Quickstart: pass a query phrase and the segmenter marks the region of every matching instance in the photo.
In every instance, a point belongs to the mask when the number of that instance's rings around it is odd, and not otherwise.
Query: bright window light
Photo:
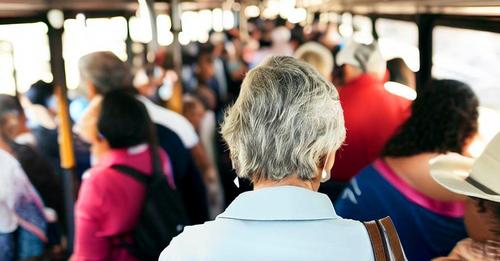
[[[302,8],[295,8],[297,9],[292,9],[288,15],[288,21],[291,23],[300,23],[306,20],[307,16],[307,12],[306,9]]]
[[[258,6],[254,5],[250,5],[246,7],[244,11],[245,16],[248,18],[258,17],[260,14],[260,10]]]
[[[389,81],[384,84],[385,89],[389,92],[393,94],[404,98],[412,101],[416,99],[417,95],[416,91],[410,87],[407,86],[396,82],[393,82]]]
[[[47,35],[48,29],[47,25],[41,21],[35,23],[0,25],[0,93],[15,94],[16,84],[20,93],[27,91],[32,84],[39,80],[43,80],[49,82],[53,80],[50,67],[50,52]],[[14,70],[15,69],[17,82],[14,78]]]
[[[203,10],[200,10],[198,13],[198,18],[199,18],[201,22],[199,25],[201,27],[206,31],[209,32],[211,29],[212,31],[212,11],[207,9]]]
[[[223,13],[222,9],[218,8],[212,11],[212,24],[214,31],[218,32],[222,32],[223,30]]]
[[[181,45],[185,45],[189,44],[190,40],[188,35],[184,32],[181,31],[179,34],[179,42]]]
[[[131,39],[135,42],[145,43],[149,43],[152,39],[152,33],[150,27],[149,21],[144,19],[139,18],[135,16],[132,16],[129,21],[129,26]]]
[[[235,22],[234,19],[234,15],[232,11],[228,10],[224,10],[223,13],[223,28],[227,30],[228,30],[234,27]]]
[[[126,46],[125,42],[127,35],[127,22],[125,18],[121,17],[115,17],[111,18],[98,18],[86,19],[86,23],[83,24],[75,19],[67,19],[64,24],[63,45],[63,56],[65,61],[67,84],[69,89],[76,89],[80,83],[78,67],[78,62],[81,57],[86,54],[97,51],[110,51],[116,54],[121,60],[127,60]]]

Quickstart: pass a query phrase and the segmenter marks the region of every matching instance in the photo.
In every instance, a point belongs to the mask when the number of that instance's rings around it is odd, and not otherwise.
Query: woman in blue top
[[[426,88],[422,90],[412,105],[412,115],[388,142],[382,152],[382,157],[361,171],[344,191],[335,204],[335,208],[340,216],[365,221],[381,218],[387,216],[391,217],[397,229],[408,260],[429,260],[435,257],[447,254],[459,240],[465,237],[466,233],[463,222],[464,206],[462,197],[443,188],[431,178],[429,168],[429,160],[441,154],[452,152],[466,154],[468,145],[477,132],[478,124],[478,100],[471,88],[464,83],[452,80],[435,80]]]

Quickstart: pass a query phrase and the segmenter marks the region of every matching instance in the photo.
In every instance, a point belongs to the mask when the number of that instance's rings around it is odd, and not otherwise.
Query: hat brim
[[[488,194],[483,191],[472,184],[467,179],[470,174],[474,160],[457,154],[449,154],[447,155],[439,156],[430,161],[430,169],[431,175],[436,182],[447,189],[455,193],[497,202],[500,202],[500,196]]]

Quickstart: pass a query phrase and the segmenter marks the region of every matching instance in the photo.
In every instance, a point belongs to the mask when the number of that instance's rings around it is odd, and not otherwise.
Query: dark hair
[[[500,236],[500,203],[483,199],[472,197],[471,197],[475,202],[479,210],[479,213],[482,213],[491,212],[491,219],[494,226],[491,230],[495,235]]]
[[[5,126],[7,125],[5,118],[6,115],[11,114],[20,115],[22,112],[22,108],[19,102],[16,97],[4,94],[0,94],[0,132],[1,138],[2,138],[8,142],[11,142],[11,130],[9,130],[9,126]]]
[[[405,156],[409,156],[427,152],[440,153],[454,152],[462,154],[467,140],[477,132],[478,126],[478,107],[479,103],[477,97],[469,86],[463,82],[452,80],[433,80],[428,87],[418,93],[418,97],[414,101],[411,108],[413,113],[400,128],[396,133],[386,144],[382,152],[382,156],[392,156],[396,157]]]
[[[29,99],[32,104],[36,104],[41,105],[45,107],[48,107],[50,98],[54,93],[54,87],[52,83],[48,83],[41,80],[40,80],[35,83],[31,85],[30,89],[26,92],[25,96]]]
[[[152,145],[156,144],[154,136],[153,124],[144,105],[131,94],[123,91],[111,91],[104,96],[101,105],[101,112],[99,116],[97,125],[99,133],[108,141],[111,148],[126,148],[144,143],[148,143]]]

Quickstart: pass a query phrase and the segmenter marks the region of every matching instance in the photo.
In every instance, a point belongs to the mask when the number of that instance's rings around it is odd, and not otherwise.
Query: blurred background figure
[[[209,159],[214,166],[217,166],[218,156],[217,158],[216,137],[216,132],[217,132],[214,112],[203,102],[203,100],[194,95],[185,95],[183,101],[183,115],[191,122],[198,134]],[[224,197],[222,188],[220,182],[218,181],[208,185],[207,189],[211,192],[208,194],[213,196],[209,200],[209,208],[210,218],[213,219],[224,210]],[[217,176],[220,176],[217,171]]]
[[[455,247],[448,257],[433,259],[436,261],[444,261],[461,260],[470,261],[474,260],[483,261],[491,261],[500,259],[500,181],[499,177],[500,163],[500,134],[497,134],[482,153],[477,160],[454,154],[437,157],[431,161],[431,175],[440,185],[453,192],[467,196],[466,209],[464,220],[467,230],[468,238],[461,240]],[[462,174],[467,173],[465,177]]]
[[[250,67],[255,67],[268,56],[277,55],[290,56],[294,53],[291,44],[290,46],[291,33],[289,29],[284,26],[278,26],[270,31],[271,42],[271,46],[263,48],[261,44],[261,49],[256,52],[251,62]]]
[[[42,81],[39,81],[32,85],[25,95],[26,99],[21,99],[27,118],[28,125],[35,138],[35,142],[33,143],[41,154],[49,160],[53,164],[54,168],[59,168],[59,149],[57,139],[57,129],[55,104],[54,92],[55,90],[53,85]]]
[[[393,95],[384,89],[386,70],[386,63],[381,54],[376,41],[369,45],[349,41],[338,53],[335,60],[342,74],[341,85],[337,87],[339,91],[340,99],[344,112],[346,128],[348,131],[345,143],[337,155],[336,162],[331,174],[332,180],[322,185],[320,191],[328,194],[333,202],[351,178],[358,172],[378,157],[385,143],[409,115],[410,101],[399,96]]]
[[[309,42],[302,45],[295,51],[294,56],[298,59],[302,60],[310,64],[322,74],[324,78],[331,82],[334,63],[333,57],[331,52],[327,48],[320,44],[313,42]]]
[[[55,204],[50,207],[57,208],[62,196],[57,194],[58,190],[50,191],[53,187],[57,188],[57,179],[54,179],[54,172],[47,172],[47,169],[37,169],[42,161],[36,157],[36,153],[29,146],[16,144],[14,139],[19,130],[21,118],[21,107],[14,97],[0,94],[0,182],[1,186],[0,193],[0,255],[2,259],[7,261],[22,260],[40,257],[45,253],[45,247],[48,242],[47,227],[47,219],[43,202],[31,182],[36,182],[49,203]],[[22,166],[15,157],[35,157],[34,162],[23,161],[30,171],[31,177],[27,176]],[[56,218],[52,217],[54,223]],[[55,198],[55,201],[50,201]]]
[[[426,88],[421,91],[411,107],[411,115],[388,141],[381,153],[381,157],[365,168],[354,178],[335,204],[336,210],[342,217],[365,221],[372,220],[387,216],[391,217],[397,229],[408,260],[427,260],[447,254],[459,240],[465,237],[466,233],[462,218],[464,214],[464,198],[443,188],[431,178],[428,161],[437,156],[451,152],[465,154],[477,131],[478,125],[478,99],[470,87],[462,82],[450,80],[435,80]]]

